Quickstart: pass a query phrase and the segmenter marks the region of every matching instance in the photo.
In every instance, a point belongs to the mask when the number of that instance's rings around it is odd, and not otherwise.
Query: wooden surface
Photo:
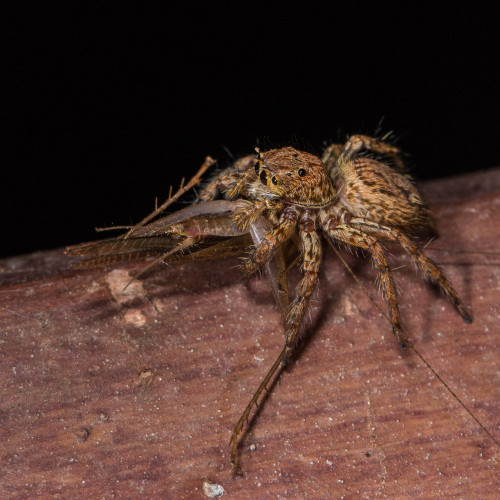
[[[385,320],[329,251],[323,266],[318,293],[314,296],[301,352],[282,375],[239,448],[244,476],[234,476],[229,461],[229,438],[233,427],[257,385],[283,346],[280,318],[265,280],[240,281],[236,259],[167,267],[136,282],[122,295],[123,285],[141,264],[78,271],[69,269],[69,259],[59,249],[0,261],[0,419],[0,498],[31,498],[37,495],[60,498],[204,498],[203,481],[211,481],[222,486],[228,498],[445,498],[499,498],[499,449],[411,352],[401,352]],[[420,351],[492,433],[500,441],[499,333],[500,329],[500,257],[440,253],[429,249],[427,253],[438,258],[467,305],[472,306],[474,322],[467,326],[443,298],[417,276],[407,258],[396,254],[393,261],[401,288],[400,302],[406,330]],[[429,246],[458,250],[498,250],[500,239],[500,169],[424,185],[442,237]],[[374,290],[372,265],[350,256],[359,276]]]

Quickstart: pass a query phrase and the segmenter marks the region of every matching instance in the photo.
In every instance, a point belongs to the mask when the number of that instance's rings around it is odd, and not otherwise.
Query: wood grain
[[[202,483],[208,480],[223,486],[229,498],[271,497],[302,498],[445,498],[499,498],[499,449],[412,353],[400,351],[387,323],[331,252],[327,254],[298,357],[279,379],[239,447],[244,476],[234,476],[230,464],[228,443],[233,425],[283,344],[280,316],[264,278],[243,282],[238,275],[237,259],[174,266],[141,278],[122,295],[122,286],[140,264],[78,271],[70,269],[70,260],[59,250],[6,259],[0,262],[0,386],[0,497],[113,498],[204,498]],[[431,248],[498,251],[500,240],[500,173],[499,169],[425,184],[423,189],[435,216],[441,237],[426,252],[440,261],[466,304],[472,307],[474,322],[465,325],[444,298],[416,275],[406,256],[393,256],[401,291],[400,303],[406,331],[419,350],[499,441],[500,405],[499,347],[500,315],[500,257],[440,252]],[[363,258],[347,257],[370,289],[375,290],[373,268]]]

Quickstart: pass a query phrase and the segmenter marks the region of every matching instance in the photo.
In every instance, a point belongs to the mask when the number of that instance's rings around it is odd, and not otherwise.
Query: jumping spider
[[[68,254],[87,257],[82,266],[114,263],[144,255],[160,255],[153,263],[172,261],[184,251],[193,252],[187,256],[221,256],[233,254],[237,238],[243,238],[248,249],[251,233],[255,246],[242,265],[243,276],[249,277],[265,266],[283,316],[285,341],[283,349],[244,411],[231,436],[231,462],[236,465],[238,440],[244,425],[262,393],[281,365],[287,364],[293,353],[310,297],[316,286],[322,258],[322,237],[332,243],[369,252],[378,271],[383,295],[388,304],[392,330],[402,348],[410,346],[439,379],[439,377],[405,337],[401,327],[395,282],[382,241],[397,243],[424,274],[439,286],[465,321],[470,322],[470,317],[451,284],[434,262],[423,254],[409,237],[434,230],[431,215],[410,177],[405,174],[399,149],[388,143],[362,135],[353,135],[343,145],[333,144],[326,149],[321,160],[317,156],[288,147],[262,152],[241,159],[218,175],[201,191],[199,203],[152,222],[168,204],[170,199],[121,238],[78,245],[67,249]],[[290,241],[297,247],[302,263],[302,277],[297,286],[295,297],[289,306],[284,266],[267,267],[283,257],[281,247]],[[213,236],[226,240],[196,252],[192,249]],[[479,420],[457,399],[491,437]],[[280,287],[284,298],[281,302],[276,289]],[[208,157],[204,168],[215,162]],[[165,254],[166,241],[170,241],[170,250]],[[221,193],[225,200],[214,201]],[[258,230],[261,234],[257,240],[253,236]]]
[[[354,135],[343,145],[333,144],[325,152],[322,160],[311,154],[288,147],[261,152],[257,149],[257,157],[247,157],[212,181],[201,194],[201,199],[205,201],[215,198],[220,191],[227,199],[238,199],[232,223],[242,232],[261,215],[272,223],[272,228],[242,265],[242,273],[247,277],[254,275],[273,255],[276,249],[292,238],[297,242],[302,262],[302,277],[297,287],[295,297],[287,312],[285,322],[285,346],[280,356],[252,399],[232,434],[232,461],[236,464],[236,449],[239,436],[252,408],[281,362],[287,363],[294,351],[298,334],[310,297],[316,286],[322,258],[322,238],[329,239],[333,243],[361,249],[369,253],[379,274],[383,295],[388,304],[392,329],[402,349],[410,345],[401,328],[396,287],[381,240],[396,242],[427,277],[436,282],[466,322],[471,319],[451,284],[434,262],[425,256],[409,237],[433,228],[432,218],[419,193],[409,177],[404,174],[399,150],[391,145],[366,136]],[[368,152],[388,157],[393,168],[386,163],[359,153]]]

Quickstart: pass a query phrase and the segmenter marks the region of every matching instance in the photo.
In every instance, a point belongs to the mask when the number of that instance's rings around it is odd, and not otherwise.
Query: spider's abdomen
[[[362,217],[369,221],[399,228],[411,233],[421,232],[427,230],[432,230],[434,226],[430,213],[417,189],[409,178],[384,163],[368,158],[352,159],[343,169],[338,180],[339,197],[341,205],[356,217]]]

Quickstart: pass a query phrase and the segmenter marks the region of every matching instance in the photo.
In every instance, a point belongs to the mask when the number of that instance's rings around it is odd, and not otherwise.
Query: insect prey
[[[116,263],[147,256],[156,257],[152,264],[194,260],[245,254],[240,273],[248,279],[263,269],[268,279],[281,312],[284,329],[284,344],[282,350],[243,412],[231,435],[231,462],[238,468],[238,443],[244,427],[262,394],[281,367],[286,366],[295,352],[300,330],[311,296],[317,285],[319,271],[322,261],[324,241],[335,247],[359,249],[370,255],[379,277],[380,287],[388,308],[387,316],[399,345],[413,350],[487,434],[493,439],[490,433],[458,398],[408,340],[401,326],[397,290],[383,241],[398,245],[424,275],[439,286],[463,320],[469,324],[471,317],[452,285],[441,270],[415,243],[413,237],[434,232],[432,217],[419,192],[405,170],[400,150],[392,144],[365,135],[353,135],[343,144],[333,144],[326,148],[322,158],[290,147],[261,151],[237,160],[233,165],[217,174],[201,191],[196,203],[162,218],[157,218],[169,204],[201,180],[200,172],[182,189],[140,223],[132,227],[122,237],[68,247],[67,254],[81,257],[76,267],[82,267]],[[301,262],[301,278],[296,288],[293,300],[289,303],[287,265]],[[207,157],[203,171],[214,163]]]

